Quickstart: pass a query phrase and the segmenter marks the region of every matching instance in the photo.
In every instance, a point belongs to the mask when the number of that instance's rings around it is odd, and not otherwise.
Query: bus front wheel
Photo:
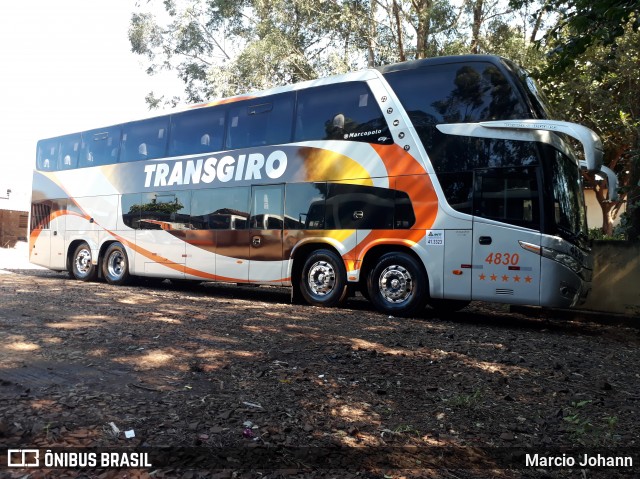
[[[83,242],[77,246],[73,255],[72,264],[72,273],[74,278],[81,281],[92,281],[96,279],[97,275],[97,269],[92,260],[92,254],[90,246],[85,242]]]
[[[301,292],[306,301],[311,305],[327,307],[337,306],[344,301],[347,296],[347,283],[346,272],[342,258],[332,251],[325,249],[313,251],[305,261],[301,277]]]
[[[427,297],[427,280],[425,272],[411,255],[401,252],[390,252],[381,256],[367,278],[367,283],[370,300],[378,310],[388,314],[399,316],[409,316],[418,312],[424,307]]]
[[[107,283],[115,285],[124,285],[130,280],[128,257],[124,247],[120,242],[115,242],[110,245],[105,253],[102,268],[102,273]]]

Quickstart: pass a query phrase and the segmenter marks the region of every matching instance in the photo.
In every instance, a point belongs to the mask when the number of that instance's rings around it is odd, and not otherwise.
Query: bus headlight
[[[582,266],[578,260],[567,254],[547,247],[542,247],[542,256],[546,257],[552,260],[560,263],[569,268],[577,274],[579,274],[582,270]]]

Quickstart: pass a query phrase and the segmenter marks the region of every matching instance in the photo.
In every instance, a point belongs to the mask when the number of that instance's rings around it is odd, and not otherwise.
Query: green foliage
[[[476,407],[481,401],[483,397],[483,393],[480,389],[476,389],[473,393],[469,394],[458,394],[452,397],[448,400],[450,405],[453,407],[468,409],[472,409]]]
[[[166,69],[174,71],[184,83],[186,98],[166,99],[151,93],[146,98],[151,108],[181,100],[193,103],[216,97],[228,96],[377,65],[451,53],[497,53],[528,65],[539,62],[540,53],[531,48],[527,38],[528,20],[500,7],[499,3],[480,0],[467,0],[461,3],[449,0],[251,0],[147,0],[132,16],[129,33],[132,51],[147,59],[147,73],[153,74]]]
[[[640,62],[640,33],[635,30],[633,22],[623,28],[624,34],[616,39],[615,45],[594,44],[578,57],[574,66],[548,79],[542,85],[557,111],[565,114],[565,119],[588,126],[601,136],[605,149],[604,164],[618,174],[620,201],[613,204],[609,202],[592,175],[585,177],[588,184],[593,187],[604,213],[603,229],[610,237],[613,233],[613,222],[626,200],[640,194],[638,183],[640,179],[640,88],[638,69]],[[633,232],[625,232],[629,238],[634,237]]]
[[[175,213],[183,209],[185,205],[183,205],[177,201],[171,202],[159,202],[153,201],[149,203],[143,204],[135,204],[130,207],[129,214],[140,212],[156,212],[166,214],[170,214]]]
[[[600,446],[610,446],[615,439],[615,433],[619,420],[617,416],[606,416],[601,418],[591,417],[594,411],[591,410],[592,400],[584,400],[582,401],[573,401],[567,410],[567,414],[562,418],[567,424],[567,431],[573,443],[591,447]]]
[[[606,241],[624,241],[626,238],[624,233],[619,230],[615,231],[613,235],[607,235],[604,233],[602,228],[590,228],[588,233],[589,239],[593,240]]]

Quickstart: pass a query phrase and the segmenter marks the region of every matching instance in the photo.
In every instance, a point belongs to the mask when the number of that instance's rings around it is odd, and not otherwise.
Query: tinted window
[[[290,93],[246,101],[241,101],[233,105],[229,111],[229,125],[226,145],[228,149],[233,149],[285,143],[290,142],[291,136],[294,96]]]
[[[225,188],[201,190],[193,190],[191,209],[191,223],[195,229],[206,230],[221,229],[225,230],[236,229],[246,229],[248,216],[249,204],[249,187],[238,187],[234,188]]]
[[[326,183],[298,183],[296,184],[288,184],[286,188],[285,229],[299,230],[304,229],[324,229],[325,213]]]
[[[540,229],[540,204],[536,168],[497,168],[486,170],[477,170],[475,177],[475,190],[473,208],[475,215],[517,225],[525,226]]]
[[[81,137],[79,133],[74,135],[68,135],[60,138],[59,149],[59,168],[60,170],[76,168],[77,167],[81,141]]]
[[[222,150],[223,146],[225,119],[225,109],[219,107],[193,110],[171,116],[171,129],[169,147],[169,156],[176,156],[209,152]]]
[[[400,191],[395,191],[395,201],[394,224],[395,229],[410,229],[415,223],[415,215],[411,201],[407,193]]]
[[[43,171],[50,171],[74,168],[77,167],[78,158],[81,141],[80,133],[46,140],[38,141],[37,154],[37,169]]]
[[[392,229],[394,224],[395,198],[395,190],[358,185],[340,184],[329,184],[326,206],[326,229]]]
[[[142,195],[138,193],[133,194],[123,194],[121,197],[121,204],[123,220],[124,224],[130,228],[139,229],[140,216],[142,201]]]
[[[37,153],[37,169],[41,171],[52,171],[57,169],[57,165],[59,153],[58,139],[51,139],[49,140],[42,140],[38,142]]]
[[[114,126],[114,127],[90,131],[82,134],[82,141],[79,162],[80,167],[96,166],[116,163],[118,159],[120,146],[121,130],[121,126]]]
[[[151,193],[123,195],[121,200],[124,224],[135,229],[162,230],[166,231],[192,229],[189,223],[190,192],[185,191],[177,191],[173,192]]]
[[[386,73],[385,77],[391,85],[410,117],[435,169],[448,203],[457,210],[466,213],[471,213],[473,170],[477,168],[529,165],[539,162],[537,147],[532,143],[462,137],[442,134],[434,126],[441,123],[476,122],[494,120],[532,118],[527,105],[510,78],[504,75],[498,66],[484,62],[474,62],[465,65],[457,64],[436,65],[417,69]]]
[[[168,127],[169,120],[168,117],[160,117],[126,124],[123,126],[122,139],[122,151],[120,157],[120,162],[128,162],[159,158],[165,156],[166,151]]]
[[[375,143],[393,143],[386,122],[378,106],[366,83],[360,82],[354,82],[306,89],[298,93],[295,133],[294,141],[323,140],[348,140]]]
[[[282,229],[284,225],[283,222],[283,187],[280,185],[267,185],[263,186],[253,186],[253,202],[251,210],[250,227],[254,229],[261,229],[265,230],[272,229]]]
[[[491,120],[523,118],[530,117],[525,104],[512,84],[497,66],[490,63],[477,62],[468,64],[446,64],[388,73],[385,76],[417,128],[441,123],[477,122]]]
[[[545,158],[548,162],[546,184],[550,186],[552,192],[553,212],[551,216],[561,233],[565,230],[575,234],[587,234],[586,214],[581,176],[575,161],[549,146],[545,146]]]

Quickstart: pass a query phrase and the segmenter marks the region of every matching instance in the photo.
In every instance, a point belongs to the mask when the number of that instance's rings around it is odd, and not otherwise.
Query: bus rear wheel
[[[124,247],[120,242],[115,242],[110,245],[105,253],[102,265],[102,273],[107,283],[115,285],[123,285],[128,283],[130,279],[128,257]]]
[[[309,255],[304,264],[301,276],[301,292],[306,301],[311,305],[327,307],[337,306],[346,299],[348,291],[347,284],[346,271],[343,261],[337,254],[330,250],[324,249],[319,249]]]
[[[92,254],[90,246],[85,242],[78,245],[74,252],[72,260],[72,274],[75,279],[82,281],[92,281],[96,279],[97,275],[97,269],[92,260]]]
[[[383,255],[371,271],[367,280],[369,299],[377,309],[385,313],[398,316],[409,316],[423,309],[427,298],[427,281],[426,274],[415,259],[408,254],[401,252],[391,252]]]

